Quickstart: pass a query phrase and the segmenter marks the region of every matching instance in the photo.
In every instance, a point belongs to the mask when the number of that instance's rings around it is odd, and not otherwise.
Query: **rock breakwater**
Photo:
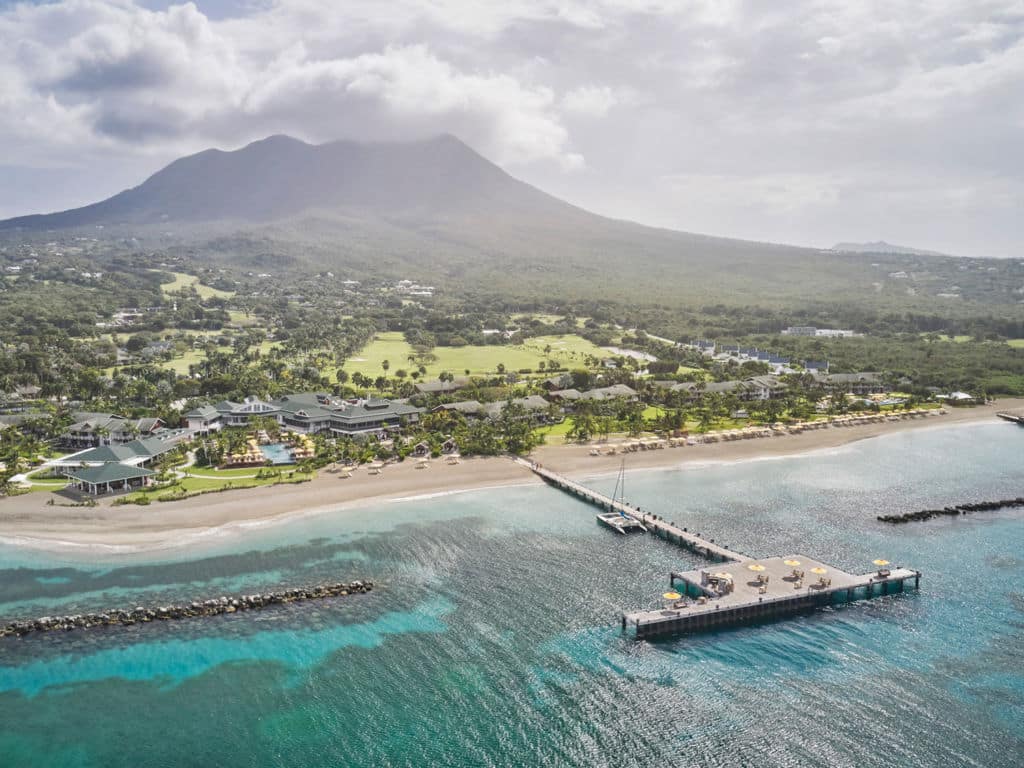
[[[22,636],[38,632],[65,631],[110,626],[126,626],[157,621],[177,620],[257,610],[283,604],[367,593],[373,589],[373,583],[369,581],[353,581],[318,585],[272,592],[235,596],[225,596],[177,605],[166,605],[153,608],[138,607],[131,609],[115,609],[103,612],[39,618],[31,620],[14,621],[0,626],[0,637]]]
[[[896,524],[929,520],[936,517],[947,516],[957,516],[980,511],[993,511],[998,509],[1024,507],[1024,496],[1012,499],[978,502],[946,507],[941,509],[929,509],[896,515],[877,515],[877,521]]]

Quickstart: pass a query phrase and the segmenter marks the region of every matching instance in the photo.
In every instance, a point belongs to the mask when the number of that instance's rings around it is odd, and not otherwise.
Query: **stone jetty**
[[[895,515],[877,515],[877,521],[896,524],[929,520],[936,517],[947,516],[958,516],[981,511],[992,511],[1005,508],[1017,508],[1024,507],[1024,497],[994,501],[987,501],[950,506],[940,509],[929,509]]]
[[[373,589],[373,583],[369,581],[355,581],[346,583],[333,583],[271,592],[237,596],[224,596],[178,605],[166,605],[153,608],[114,609],[104,612],[40,618],[32,620],[14,621],[0,626],[0,637],[18,637],[37,632],[64,631],[110,626],[124,626],[157,621],[177,620],[257,610],[283,604],[367,593]]]

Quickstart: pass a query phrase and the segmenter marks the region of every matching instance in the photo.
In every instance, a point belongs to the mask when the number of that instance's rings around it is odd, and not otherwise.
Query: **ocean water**
[[[699,564],[689,553],[649,536],[620,537],[597,526],[592,509],[547,487],[503,488],[331,513],[211,539],[178,553],[93,556],[49,555],[0,548],[0,617],[31,616],[177,600],[333,579],[371,578],[379,588],[369,595],[201,620],[0,640],[0,766],[653,766],[1021,766],[1024,754],[1024,513],[996,512],[897,527],[876,523],[876,514],[1024,493],[1024,431],[1011,425],[987,424],[900,433],[806,456],[627,473],[626,498],[752,555],[805,552],[853,572],[866,572],[878,556],[923,570],[921,589],[779,622],[657,642],[630,641],[618,630],[619,611],[652,606],[667,586],[668,572]],[[588,481],[610,491],[614,476]]]

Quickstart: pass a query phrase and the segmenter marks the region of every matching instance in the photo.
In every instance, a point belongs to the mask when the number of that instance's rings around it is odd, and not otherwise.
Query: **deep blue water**
[[[596,525],[593,510],[547,487],[506,488],[334,513],[212,540],[178,555],[110,557],[86,561],[0,548],[0,616],[30,616],[167,601],[331,579],[372,578],[380,587],[369,595],[215,619],[0,640],[0,766],[351,766],[495,765],[1020,766],[1024,759],[1024,513],[998,512],[897,527],[878,524],[875,514],[1024,494],[1024,431],[1008,424],[910,431],[802,457],[628,473],[627,498],[752,555],[803,552],[860,573],[878,556],[923,570],[922,589],[781,622],[653,643],[630,641],[618,631],[618,612],[653,605],[667,584],[667,573],[698,564],[687,552],[647,536],[620,537]],[[598,477],[592,484],[610,490],[615,477]]]

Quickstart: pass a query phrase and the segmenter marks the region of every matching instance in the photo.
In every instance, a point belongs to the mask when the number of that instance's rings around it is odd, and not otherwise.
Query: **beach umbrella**
[[[817,574],[823,574],[827,573],[827,569],[823,567],[815,567],[811,569],[811,572]]]
[[[873,564],[880,567],[885,566],[890,564],[888,560],[882,559],[877,559],[873,561]]]
[[[733,577],[732,574],[725,572],[720,572],[712,575],[716,578],[723,580],[732,580]]]
[[[754,571],[760,572],[766,569],[764,565],[758,564],[756,563],[748,565],[748,569]]]
[[[784,560],[784,564],[788,566],[797,566],[801,565],[801,562],[797,560],[793,559],[787,559],[789,560]]]
[[[662,595],[662,597],[667,600],[677,600],[682,597],[680,593],[676,592],[667,592]]]

